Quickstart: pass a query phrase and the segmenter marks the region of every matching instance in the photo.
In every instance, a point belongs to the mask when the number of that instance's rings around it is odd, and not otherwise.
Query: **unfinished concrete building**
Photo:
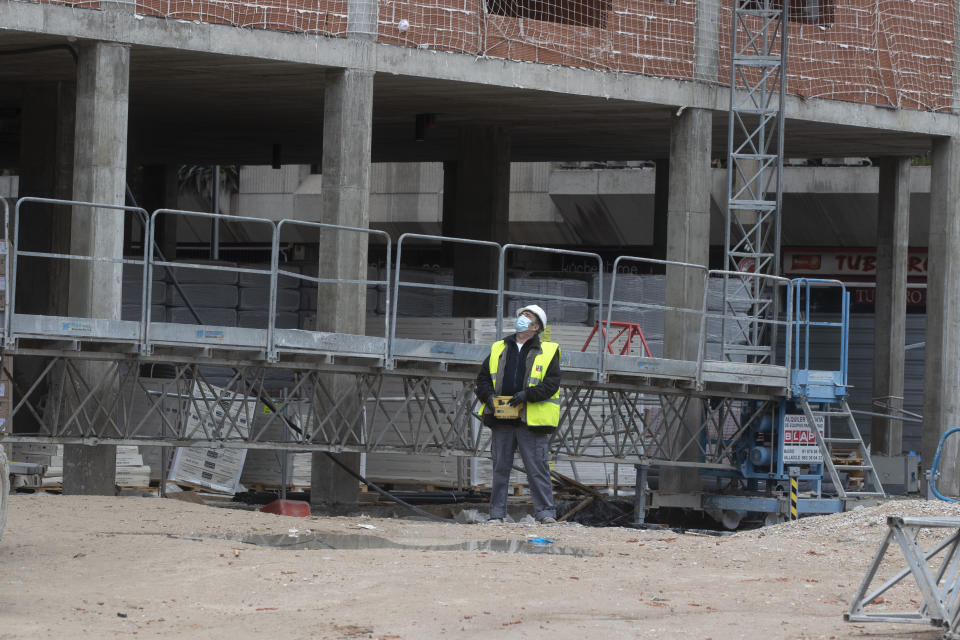
[[[384,303],[395,306],[401,248],[412,261],[439,260],[452,271],[451,317],[487,320],[507,311],[509,269],[557,270],[552,250],[603,272],[617,265],[611,256],[646,259],[645,268],[665,279],[662,299],[641,302],[666,315],[661,351],[627,363],[585,350],[566,360],[570,428],[557,447],[559,458],[659,467],[659,504],[736,512],[753,509],[703,498],[701,470],[739,472],[737,437],[760,433],[759,417],[785,398],[817,392],[797,385],[787,353],[796,322],[780,290],[782,225],[816,234],[825,219],[797,206],[781,225],[784,158],[871,158],[880,168],[876,215],[876,314],[872,396],[895,414],[903,405],[911,167],[917,157],[930,165],[922,456],[928,466],[941,433],[960,420],[957,328],[960,291],[960,199],[957,38],[960,20],[952,0],[798,1],[749,0],[393,1],[389,0],[46,2],[0,1],[0,155],[19,180],[18,196],[48,199],[10,203],[10,281],[4,358],[16,384],[5,432],[10,441],[64,442],[63,487],[76,493],[113,491],[115,447],[149,437],[151,444],[279,449],[275,436],[230,433],[222,428],[187,434],[171,421],[169,432],[147,434],[118,399],[161,364],[182,384],[198,364],[240,371],[224,382],[240,396],[273,371],[298,372],[294,401],[312,406],[288,448],[332,452],[355,468],[361,451],[470,456],[482,450],[482,437],[471,431],[469,389],[446,403],[450,417],[430,426],[428,439],[372,437],[359,411],[383,377],[401,379],[408,398],[445,405],[425,390],[431,379],[463,385],[484,346],[423,335],[399,338],[388,311],[378,336],[370,330],[368,284],[387,292]],[[510,205],[511,162],[641,161],[656,163],[649,242],[571,247],[570,237],[542,236],[546,251],[514,246]],[[264,314],[256,334],[233,333],[228,322],[164,314],[152,324],[151,269],[185,272],[205,249],[191,245],[231,228],[236,263],[271,262],[266,268],[236,267],[231,278],[269,279],[269,295],[245,309]],[[281,226],[272,211],[246,211],[242,223],[174,211],[181,165],[294,165],[310,166],[321,188]],[[471,243],[375,235],[370,217],[371,165],[383,163],[442,163],[442,235]],[[707,344],[709,276],[723,280],[721,311],[727,311],[728,282],[736,280],[746,294],[744,339]],[[296,273],[312,278],[317,311],[311,327],[277,325],[277,290]],[[331,459],[313,455],[314,503],[348,503],[355,499],[356,481]],[[606,417],[571,426],[600,393],[608,406],[630,407],[638,394],[657,398],[657,428],[641,410],[620,415],[606,433]],[[872,453],[902,455],[902,421],[880,416],[872,423]],[[555,297],[592,308],[587,327],[619,301],[600,290]],[[144,270],[140,300],[123,298],[123,270]],[[948,456],[940,484],[955,494],[960,486],[955,456]],[[301,244],[314,271],[277,267]],[[715,167],[724,169],[722,211],[711,210]],[[744,484],[759,495],[774,489],[753,478]],[[580,446],[587,423],[596,451]],[[574,208],[588,229],[593,211]],[[368,263],[390,267],[370,278]],[[830,382],[841,399],[847,379]],[[134,319],[122,318],[127,303],[137,308]],[[511,261],[510,251],[537,255]]]

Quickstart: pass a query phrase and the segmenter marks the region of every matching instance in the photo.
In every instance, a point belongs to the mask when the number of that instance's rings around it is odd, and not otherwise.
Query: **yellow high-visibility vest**
[[[559,388],[554,395],[546,401],[525,403],[521,410],[520,417],[528,426],[556,428],[559,424],[560,410]],[[555,355],[559,355],[560,349],[557,343],[542,341],[540,345],[540,351],[535,357],[532,364],[531,370],[527,372],[527,387],[533,387],[543,381],[550,363]],[[503,355],[506,347],[503,339],[492,344],[489,360],[489,369],[496,396],[500,394],[503,369],[506,364],[506,359]],[[482,416],[486,407],[482,404],[477,414]]]

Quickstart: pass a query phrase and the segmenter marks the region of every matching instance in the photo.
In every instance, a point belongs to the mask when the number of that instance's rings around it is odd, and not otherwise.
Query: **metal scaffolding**
[[[403,247],[416,240],[468,243],[474,241],[409,234],[394,242],[383,232],[314,223],[241,219],[243,224],[268,234],[271,248],[270,267],[231,267],[200,261],[173,261],[150,249],[157,220],[162,216],[229,222],[216,214],[163,210],[148,214],[140,208],[115,208],[142,224],[143,256],[123,258],[24,251],[14,241],[6,258],[12,282],[22,260],[66,260],[72,263],[115,264],[141,270],[143,289],[138,320],[31,315],[17,312],[17,288],[8,288],[3,328],[4,356],[45,358],[43,369],[27,388],[15,388],[12,414],[0,434],[6,441],[282,449],[294,451],[379,452],[449,456],[485,456],[488,432],[480,427],[472,382],[490,344],[413,339],[397,335],[397,299],[417,288],[432,290],[443,286],[402,280],[399,268]],[[557,459],[735,470],[730,447],[747,426],[739,423],[738,400],[773,402],[790,394],[790,364],[732,362],[720,355],[720,337],[708,338],[707,323],[719,323],[725,314],[707,313],[707,286],[701,309],[678,309],[658,303],[637,303],[619,299],[615,268],[609,290],[584,299],[542,294],[537,298],[586,304],[608,320],[614,307],[691,314],[699,319],[701,348],[695,361],[608,353],[603,335],[589,351],[566,350],[562,354],[562,418],[551,448]],[[269,320],[263,329],[152,321],[150,286],[158,269],[232,271],[270,280]],[[275,323],[279,278],[293,278],[318,288],[348,284],[376,287],[386,293],[383,337],[281,328]],[[292,271],[279,261],[282,235],[295,226],[323,233],[347,233],[386,245],[388,269],[385,279],[346,281]],[[507,299],[531,294],[505,287],[508,252],[562,250],[484,243],[499,255],[498,287],[481,290],[447,285],[447,289],[497,297],[497,336]],[[23,198],[12,213],[15,228],[22,208],[38,202],[92,215],[105,209],[95,204]],[[683,267],[717,282],[729,273],[700,266],[626,257],[650,263],[650,268]],[[692,408],[702,417],[699,429],[679,428]],[[190,428],[190,415],[217,416],[201,428]],[[270,397],[275,410],[265,415],[257,398]],[[597,261],[600,274],[608,269],[599,255],[571,252]],[[789,281],[766,275],[772,286],[789,287]],[[789,340],[782,361],[789,363]]]
[[[780,231],[784,134],[784,104],[786,93],[787,29],[790,0],[735,0],[732,13],[727,172],[728,197],[726,207],[725,266],[732,274],[724,278],[742,282],[752,296],[751,311],[744,322],[734,322],[735,331],[742,340],[724,344],[724,354],[732,360],[744,355],[754,362],[776,363],[776,333],[774,325],[765,325],[759,320],[776,316],[778,308],[777,291],[768,286],[768,281],[754,275],[779,275]],[[773,328],[773,337],[767,334]]]

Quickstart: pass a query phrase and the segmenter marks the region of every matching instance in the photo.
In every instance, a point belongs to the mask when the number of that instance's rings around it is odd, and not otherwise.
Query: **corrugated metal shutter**
[[[851,317],[848,383],[853,387],[850,392],[850,405],[853,410],[877,411],[872,404],[872,392],[875,313],[852,313]],[[904,394],[904,410],[922,415],[923,403],[924,349],[915,349],[906,352]],[[813,337],[810,354],[812,368],[839,367],[839,330],[823,331],[821,335]],[[907,314],[906,319],[906,345],[925,341],[925,314]],[[903,427],[903,450],[920,452],[921,424],[914,422],[904,422]],[[871,416],[857,415],[857,423],[866,441],[870,438]],[[818,321],[839,322],[841,314],[818,313],[814,319]]]

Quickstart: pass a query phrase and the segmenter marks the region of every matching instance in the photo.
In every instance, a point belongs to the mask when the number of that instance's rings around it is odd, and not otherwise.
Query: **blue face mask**
[[[515,330],[518,332],[522,332],[527,331],[530,327],[531,321],[525,316],[521,315],[516,318],[514,325]]]

